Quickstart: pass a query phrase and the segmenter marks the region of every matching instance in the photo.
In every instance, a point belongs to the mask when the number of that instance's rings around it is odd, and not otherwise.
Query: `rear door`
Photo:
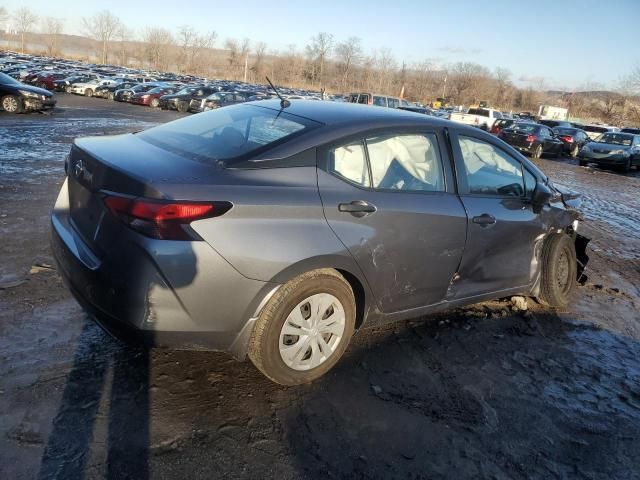
[[[459,264],[464,246],[466,233],[466,214],[453,186],[453,178],[443,132],[438,130],[387,132],[349,139],[319,150],[318,184],[326,218],[332,229],[356,259],[376,297],[376,301],[383,312],[390,313],[436,303],[444,299],[449,284]]]
[[[536,181],[535,176],[525,168],[518,158],[482,136],[466,131],[462,133],[452,133],[452,143],[458,175],[458,190],[468,215],[468,236],[465,250],[455,283],[450,291],[454,298],[463,298],[527,286],[533,281],[536,273],[535,247],[546,231],[539,214],[533,211],[530,200]]]

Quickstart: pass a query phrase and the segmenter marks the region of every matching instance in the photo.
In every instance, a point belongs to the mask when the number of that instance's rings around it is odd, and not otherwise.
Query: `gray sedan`
[[[554,185],[538,168],[507,144],[477,129],[410,112],[330,102],[264,100],[217,109],[133,134],[76,140],[66,163],[67,176],[52,213],[52,245],[59,269],[77,299],[104,329],[118,336],[155,345],[178,348],[223,350],[242,360],[248,356],[267,377],[286,386],[312,381],[332,368],[344,352],[354,332],[363,327],[420,316],[448,308],[516,294],[532,295],[550,306],[567,306],[587,261],[585,250],[588,240],[577,233],[579,195]]]
[[[629,133],[624,133],[616,132],[614,133],[604,133],[594,140],[586,144],[580,151],[578,155],[580,165],[585,165],[589,163],[595,163],[603,166],[616,167],[627,173],[634,166],[640,165],[640,135],[636,135]]]

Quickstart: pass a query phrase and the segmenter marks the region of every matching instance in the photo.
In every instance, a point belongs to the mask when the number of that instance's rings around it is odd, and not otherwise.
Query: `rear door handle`
[[[353,215],[357,217],[362,217],[369,214],[373,213],[377,210],[375,206],[365,201],[361,200],[357,200],[349,203],[340,203],[338,206],[338,210],[341,212],[351,213]]]
[[[486,226],[491,225],[496,223],[496,219],[494,216],[485,213],[479,216],[473,217],[472,221],[474,222],[472,223],[478,224],[481,226]]]

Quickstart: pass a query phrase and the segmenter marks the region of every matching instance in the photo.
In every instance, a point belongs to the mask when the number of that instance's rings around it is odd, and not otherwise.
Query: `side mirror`
[[[531,201],[534,213],[539,213],[545,205],[549,203],[554,196],[554,194],[550,188],[546,185],[544,183],[538,182],[532,194]]]

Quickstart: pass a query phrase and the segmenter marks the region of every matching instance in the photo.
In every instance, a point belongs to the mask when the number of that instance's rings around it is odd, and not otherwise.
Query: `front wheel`
[[[159,99],[155,98],[153,98],[150,103],[150,106],[153,108],[158,108],[160,101],[159,103]]]
[[[571,300],[576,288],[577,272],[577,262],[574,242],[567,234],[553,234],[546,239],[542,250],[539,300],[546,305],[553,307],[566,307]]]
[[[93,95],[93,90],[91,89],[86,89],[84,93],[86,97],[92,97]]]
[[[116,100],[115,99],[115,96],[113,92],[109,92],[107,95],[107,98],[112,101]]]
[[[3,110],[9,113],[20,113],[23,111],[23,107],[22,100],[18,97],[14,95],[8,95],[3,97],[1,102]]]
[[[632,167],[632,162],[630,157],[626,162],[626,163],[622,165],[621,170],[624,173],[629,173]]]
[[[189,104],[186,102],[178,102],[177,105],[177,110],[182,113],[187,113],[189,110]]]
[[[577,157],[577,156],[579,152],[579,148],[577,144],[574,144],[570,151],[570,156],[573,158]]]
[[[257,368],[272,381],[284,385],[296,385],[310,382],[326,374],[338,361],[346,349],[355,327],[356,306],[352,289],[348,282],[337,271],[330,269],[323,269],[305,273],[282,286],[264,308],[257,321],[250,341],[248,353],[249,357]]]

